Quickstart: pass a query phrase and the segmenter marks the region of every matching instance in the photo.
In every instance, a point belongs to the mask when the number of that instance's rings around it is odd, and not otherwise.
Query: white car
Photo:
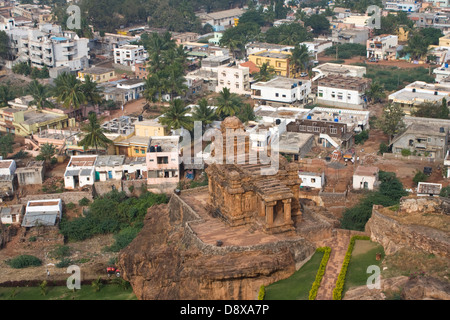
[[[308,74],[304,72],[300,74],[301,77],[305,77],[309,75]]]

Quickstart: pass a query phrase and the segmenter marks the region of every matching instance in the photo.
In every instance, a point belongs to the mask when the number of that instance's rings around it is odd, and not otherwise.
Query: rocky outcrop
[[[442,282],[435,278],[429,277],[418,277],[410,279],[404,276],[397,277],[386,279],[382,279],[380,285],[380,289],[370,289],[365,285],[349,289],[345,294],[343,300],[386,300],[390,299],[413,300],[450,300],[450,284],[447,282]]]
[[[160,205],[151,208],[145,220],[143,229],[130,245],[119,254],[118,265],[125,279],[130,282],[138,299],[160,299],[165,300],[190,299],[194,300],[209,299],[234,299],[245,300],[256,299],[260,287],[288,277],[296,271],[296,264],[300,260],[306,261],[314,252],[314,248],[306,243],[296,247],[291,244],[271,246],[228,250],[225,247],[207,250],[192,239],[196,236],[189,230],[189,223],[186,223],[188,212],[178,205],[179,213],[173,212],[177,206],[172,203],[169,215],[169,205]]]
[[[443,201],[438,198],[420,197],[402,199],[398,213],[381,206],[374,206],[371,217],[366,225],[366,231],[370,234],[371,240],[379,243],[384,247],[385,253],[389,255],[394,253],[400,249],[406,247],[417,249],[441,256],[450,256],[450,238],[448,230],[448,224],[450,220]]]

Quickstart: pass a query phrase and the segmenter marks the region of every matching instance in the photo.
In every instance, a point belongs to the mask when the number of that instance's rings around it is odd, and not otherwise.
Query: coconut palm
[[[365,94],[370,102],[372,101],[376,103],[380,103],[386,96],[385,92],[384,91],[384,87],[377,82],[373,82],[370,87],[369,90],[366,91]]]
[[[254,79],[255,81],[259,81],[266,82],[273,78],[275,75],[275,69],[267,63],[263,63],[259,69],[260,69],[258,73],[255,74]]]
[[[243,105],[243,106],[237,115],[237,116],[241,121],[243,123],[247,123],[250,121],[254,121],[256,118],[253,107],[249,104],[247,103]]]
[[[82,146],[85,150],[93,146],[98,154],[98,147],[106,148],[113,142],[104,135],[104,129],[102,128],[98,119],[96,113],[92,112],[88,116],[88,123],[84,126],[83,126],[82,130],[85,134],[83,139],[77,145]]]
[[[49,108],[53,107],[53,103],[46,99],[48,99],[50,95],[48,88],[40,83],[36,80],[34,80],[29,84],[28,89],[30,94],[33,98],[33,101],[30,102],[30,105],[35,105],[39,111],[40,110],[41,110],[48,107]]]
[[[66,108],[79,109],[82,104],[86,103],[87,100],[83,91],[83,86],[81,82],[77,79],[75,74],[61,73],[55,80],[55,85],[54,89],[57,100],[60,103]]]
[[[175,130],[183,128],[187,130],[193,130],[193,125],[192,118],[186,114],[191,110],[185,106],[184,102],[180,99],[175,99],[170,102],[169,108],[167,107],[163,115],[159,118],[159,122],[164,125],[166,125],[173,130]]]
[[[290,60],[290,67],[292,67],[293,73],[294,75],[298,75],[299,72],[307,71],[311,60],[311,57],[308,49],[306,45],[302,44],[304,45],[299,46],[295,46],[292,52]]]
[[[242,105],[242,101],[241,97],[236,94],[230,92],[230,90],[226,87],[224,87],[217,98],[217,103],[216,114],[223,119],[225,117],[229,116],[233,116],[240,111],[239,110]]]
[[[198,106],[194,111],[192,115],[193,120],[196,121],[201,121],[202,125],[202,133],[204,133],[206,126],[218,119],[217,115],[214,110],[214,109],[208,106],[208,101],[204,98],[200,100],[199,99]]]
[[[85,75],[84,81],[81,87],[84,95],[86,99],[87,103],[92,103],[90,104],[96,105],[100,104],[102,101],[101,91],[96,82],[91,79],[93,78],[88,75]]]
[[[12,91],[10,89],[8,85],[0,85],[0,107],[4,107],[8,106],[8,101],[14,99],[14,95]]]
[[[46,164],[50,162],[50,161],[55,155],[57,151],[57,149],[55,145],[49,143],[45,143],[40,147],[40,151],[39,156],[41,158],[45,161]]]

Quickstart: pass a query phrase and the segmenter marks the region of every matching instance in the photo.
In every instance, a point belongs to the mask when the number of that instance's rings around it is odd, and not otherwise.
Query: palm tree
[[[167,68],[166,82],[167,86],[166,88],[168,93],[170,94],[170,98],[172,101],[173,97],[173,94],[180,94],[185,93],[188,88],[185,84],[185,78],[183,72],[183,68],[177,63],[175,63]]]
[[[208,106],[208,101],[204,98],[200,100],[199,99],[198,106],[194,111],[192,115],[193,120],[196,121],[201,121],[202,125],[202,134],[204,133],[206,126],[218,119],[217,115],[214,110],[214,109]]]
[[[0,107],[4,107],[8,106],[8,101],[9,101],[15,98],[14,97],[13,93],[10,89],[8,85],[1,85],[0,88]]]
[[[380,103],[386,96],[385,92],[384,91],[384,87],[377,82],[373,82],[370,87],[365,93],[369,101],[373,101],[376,103]]]
[[[64,107],[67,108],[79,109],[82,104],[86,103],[86,99],[85,95],[83,91],[83,86],[81,82],[77,79],[75,74],[61,73],[55,80],[55,85],[54,89],[56,97],[58,102],[63,104]]]
[[[33,97],[33,101],[30,102],[29,105],[35,105],[39,111],[47,107],[51,108],[52,106],[53,108],[53,103],[48,100],[49,96],[50,96],[48,88],[40,83],[36,80],[34,80],[29,84],[28,89],[29,91],[31,96]]]
[[[99,122],[96,113],[90,112],[88,118],[88,122],[82,129],[85,133],[84,137],[78,144],[79,146],[83,146],[84,150],[88,149],[90,147],[95,147],[96,153],[98,154],[98,147],[106,148],[113,142],[105,136],[104,131]]]
[[[254,121],[256,118],[253,107],[249,104],[247,103],[243,105],[237,116],[241,121],[244,124],[249,122],[250,121]]]
[[[45,161],[46,164],[48,164],[52,158],[53,158],[57,151],[56,146],[47,142],[40,147],[40,151],[39,156],[41,158]]]
[[[230,92],[230,90],[225,86],[220,93],[219,91],[219,95],[217,99],[217,105],[216,114],[223,119],[225,117],[230,116],[234,116],[239,110],[242,105],[242,101],[240,97],[236,94]]]
[[[183,128],[189,131],[193,129],[193,125],[192,118],[186,114],[191,110],[185,106],[184,102],[180,99],[175,99],[170,102],[169,106],[163,115],[159,118],[159,122],[164,125],[166,125],[173,130],[175,130]]]
[[[91,79],[93,78],[88,75],[85,75],[84,81],[81,87],[84,95],[86,99],[87,103],[90,103],[94,105],[99,105],[102,101],[101,91],[96,82]]]
[[[260,69],[258,73],[255,74],[254,79],[255,81],[259,81],[266,82],[273,78],[275,75],[275,69],[267,63],[263,63],[259,69]]]
[[[294,72],[292,73],[297,76],[299,72],[302,72],[308,70],[308,67],[311,60],[311,57],[308,49],[306,45],[302,44],[304,45],[299,46],[295,46],[292,52],[290,60],[290,66]]]

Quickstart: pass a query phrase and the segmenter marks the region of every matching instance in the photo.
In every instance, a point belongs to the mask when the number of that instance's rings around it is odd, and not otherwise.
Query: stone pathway
[[[341,269],[348,246],[350,242],[351,236],[349,233],[343,232],[336,232],[332,238],[323,241],[317,242],[317,246],[320,247],[327,246],[331,248],[331,252],[325,272],[320,286],[315,300],[332,300],[333,296],[333,290],[335,287],[338,276]]]

